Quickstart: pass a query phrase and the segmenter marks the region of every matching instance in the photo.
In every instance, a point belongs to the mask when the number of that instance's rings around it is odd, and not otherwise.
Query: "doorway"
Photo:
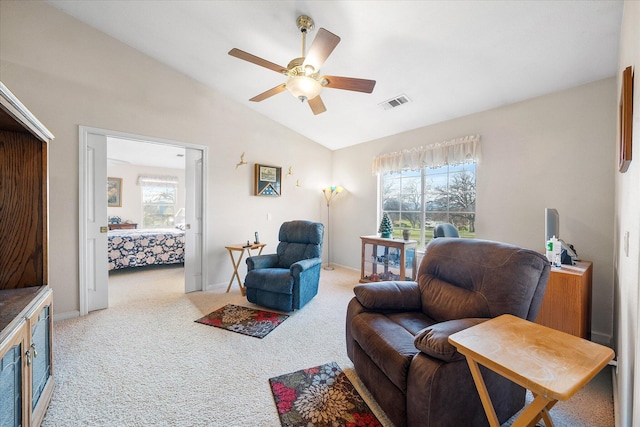
[[[91,311],[108,307],[108,273],[109,269],[107,257],[109,219],[122,222],[123,218],[113,213],[125,212],[130,218],[125,219],[127,225],[142,223],[148,219],[140,207],[140,199],[135,200],[138,210],[115,210],[108,207],[108,202],[114,203],[113,193],[108,199],[107,192],[107,168],[108,146],[110,141],[117,145],[128,144],[130,153],[141,147],[145,157],[150,157],[153,147],[160,152],[178,154],[184,167],[184,174],[180,178],[184,183],[184,196],[177,211],[171,214],[171,219],[181,220],[184,231],[184,256],[185,292],[201,290],[206,282],[206,271],[204,259],[206,254],[205,223],[205,210],[207,147],[198,145],[102,129],[80,126],[79,144],[80,156],[79,203],[80,207],[79,224],[80,243],[79,248],[79,276],[80,314],[84,315]],[[115,179],[116,185],[122,185],[115,201],[116,205],[125,201],[126,189],[125,182],[129,182],[129,191],[138,191],[131,179],[125,180]],[[123,164],[128,161],[115,154],[118,150],[109,150],[109,156]]]

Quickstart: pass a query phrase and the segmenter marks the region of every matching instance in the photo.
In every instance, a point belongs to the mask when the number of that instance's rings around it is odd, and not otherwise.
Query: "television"
[[[559,232],[559,214],[556,208],[545,208],[545,247],[547,241],[551,239],[554,235],[556,239],[560,239]]]
[[[575,250],[572,245],[567,245],[559,236],[559,214],[556,208],[545,208],[545,248],[546,246],[546,242],[552,238],[553,236],[561,242],[562,248],[568,258],[568,259],[562,262],[568,264],[573,264],[577,257]]]

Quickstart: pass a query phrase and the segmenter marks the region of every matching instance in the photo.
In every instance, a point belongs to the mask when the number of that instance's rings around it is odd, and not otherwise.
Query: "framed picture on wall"
[[[623,72],[622,78],[621,93],[619,109],[619,122],[620,126],[619,147],[619,171],[623,173],[626,172],[632,159],[632,131],[633,109],[633,78],[632,67],[628,66]]]
[[[281,196],[281,167],[255,164],[255,195],[260,196]]]
[[[107,193],[108,207],[122,207],[122,178],[107,177]]]

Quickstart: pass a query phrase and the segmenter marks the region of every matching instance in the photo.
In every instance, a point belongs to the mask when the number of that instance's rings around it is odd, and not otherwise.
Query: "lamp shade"
[[[319,95],[322,90],[322,86],[319,81],[307,76],[301,75],[289,78],[286,84],[286,88],[290,91],[292,95],[301,100],[312,99]]]
[[[342,188],[344,187],[331,185],[332,186],[328,186],[322,189],[323,192],[334,193],[339,193],[343,191],[344,189]]]
[[[335,197],[344,190],[343,187],[339,186],[335,186],[331,186],[323,187],[322,190],[323,193],[328,206],[329,206],[333,198]]]

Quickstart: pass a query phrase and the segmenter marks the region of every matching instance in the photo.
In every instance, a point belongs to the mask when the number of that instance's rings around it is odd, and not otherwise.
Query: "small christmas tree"
[[[391,238],[393,231],[393,225],[387,213],[385,212],[384,211],[383,215],[378,231],[381,235],[382,238]]]

